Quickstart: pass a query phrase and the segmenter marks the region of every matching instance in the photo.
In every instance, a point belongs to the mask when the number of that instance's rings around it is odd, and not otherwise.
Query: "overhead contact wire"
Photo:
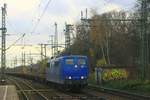
[[[38,19],[37,23],[36,24],[31,32],[32,35],[36,30],[40,22],[46,11],[49,5],[52,0],[49,0],[44,9],[41,15]]]

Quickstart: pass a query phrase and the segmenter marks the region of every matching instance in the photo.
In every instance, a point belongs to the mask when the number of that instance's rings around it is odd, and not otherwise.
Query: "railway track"
[[[66,91],[66,94],[71,95],[71,96],[76,98],[80,100],[106,100],[108,99],[101,97],[103,96],[98,95],[88,94],[86,90],[86,92],[84,91],[82,91],[78,93],[72,93],[68,92],[68,94]]]
[[[36,100],[50,100],[40,92],[43,90],[40,90],[40,91],[34,88],[30,85],[23,81],[16,78],[12,78],[11,76],[11,80],[9,77],[9,80],[15,84],[19,91],[22,95],[21,99],[26,100],[31,100],[33,96],[35,99],[36,97]],[[34,96],[32,95],[29,95],[29,92],[31,94],[31,92],[34,92]]]
[[[24,90],[20,85],[21,84],[18,84],[15,80],[8,78],[8,80],[12,82],[16,87],[19,91],[19,98],[23,100],[30,100],[27,94]]]
[[[150,96],[139,95],[139,94],[128,92],[115,89],[105,88],[106,87],[101,87],[94,85],[90,84],[89,83],[88,88],[91,89],[102,92],[108,94],[112,95],[116,96],[114,95],[119,96],[125,98],[125,100],[150,100]]]
[[[90,94],[88,94],[84,92],[78,92],[80,93],[74,92],[69,92],[56,89],[55,92],[56,95],[58,95],[53,98],[58,98],[62,100],[107,100],[103,98],[102,97]],[[24,80],[26,81],[30,84],[32,85],[31,80],[29,83],[29,80]],[[46,87],[46,89],[52,88],[50,87]],[[34,85],[35,87],[35,84]]]
[[[52,98],[61,98],[61,100],[68,100],[72,99],[79,100],[150,100],[150,97],[146,96],[144,96],[137,94],[126,92],[113,89],[106,88],[102,87],[99,87],[95,85],[89,84],[90,85],[86,88],[80,93],[73,93],[61,91],[56,91],[58,90],[53,87],[49,86],[45,88],[42,87],[40,89],[38,84],[38,86],[37,87],[35,83],[32,83],[32,81],[35,82],[32,80],[24,79],[25,83],[30,84],[30,86],[38,88],[37,91],[41,93],[48,92],[50,93],[53,92],[53,96],[49,96]],[[40,84],[43,84],[44,87],[46,86],[45,84],[41,83]],[[49,93],[44,93],[49,97],[47,94]],[[36,90],[31,90],[34,91]]]
[[[63,91],[57,90],[59,89],[54,89],[53,87],[47,86],[44,84],[40,85],[42,86],[38,85],[41,83],[36,83],[36,82],[31,80],[23,79],[16,77],[11,77],[11,79],[9,78],[17,87],[20,93],[24,92],[22,93],[26,95],[24,96],[23,94],[24,98],[28,97],[27,98],[29,99],[21,99],[22,100],[31,100],[31,99],[31,95],[29,98],[28,93],[30,93],[35,92],[41,96],[43,97],[43,96],[46,98],[38,99],[32,99],[33,100],[107,100],[105,99],[100,96],[98,96],[90,94],[84,93],[86,92],[75,93]]]
[[[28,99],[25,98],[23,94],[23,97],[21,96],[20,100],[61,100],[59,99],[64,100],[71,100],[68,98],[71,98],[71,96],[61,93],[58,92],[53,89],[49,88],[43,86],[42,88],[37,82],[36,86],[35,83],[31,83],[30,80],[26,80],[24,79],[11,77],[11,83],[12,81],[14,85],[14,81],[17,88],[18,88],[18,86],[22,88],[20,89],[19,87],[18,91],[20,92],[18,93],[25,92],[23,93],[27,95],[26,96]],[[39,95],[37,95],[35,97],[35,93]]]

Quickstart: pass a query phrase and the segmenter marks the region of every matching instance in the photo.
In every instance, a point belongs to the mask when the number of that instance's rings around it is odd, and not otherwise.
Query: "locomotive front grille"
[[[87,80],[85,79],[83,80],[65,80],[65,84],[70,85],[87,85]]]

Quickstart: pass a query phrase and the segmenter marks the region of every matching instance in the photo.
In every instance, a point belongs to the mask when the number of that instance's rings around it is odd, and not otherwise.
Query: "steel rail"
[[[31,86],[25,82],[21,80],[17,79],[15,79],[21,82],[25,85],[30,88],[34,91],[40,96],[44,99],[46,100],[50,100],[48,98],[41,93],[36,89]]]
[[[91,88],[92,88],[96,90],[101,91],[105,93],[109,93],[110,94],[124,97],[133,99],[134,100],[150,100],[150,96],[146,96],[137,94],[138,93],[133,93],[121,90],[108,88],[96,86],[96,85],[89,84],[88,87]]]
[[[25,92],[22,88],[15,80],[8,78],[7,79],[11,81],[15,84],[16,88],[17,86],[19,90],[25,98],[25,100],[30,100]]]

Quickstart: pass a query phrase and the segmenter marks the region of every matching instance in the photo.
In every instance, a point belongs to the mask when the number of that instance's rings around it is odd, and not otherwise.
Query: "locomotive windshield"
[[[65,64],[68,65],[76,65],[74,64],[81,65],[86,65],[86,59],[82,58],[75,58],[77,59],[72,58],[68,58],[66,59],[65,60]]]
[[[85,59],[78,59],[78,65],[85,65],[86,63]]]
[[[73,65],[74,64],[73,59],[66,59],[65,62],[67,65]]]

